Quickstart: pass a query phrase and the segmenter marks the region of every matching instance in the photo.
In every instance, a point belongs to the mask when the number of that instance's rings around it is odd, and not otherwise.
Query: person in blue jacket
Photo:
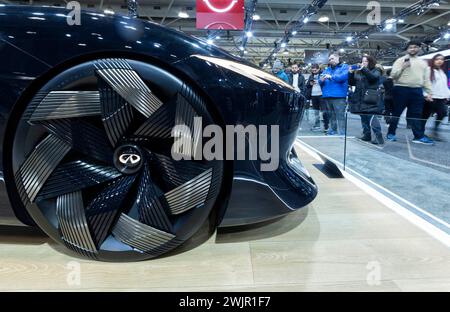
[[[322,98],[326,103],[328,108],[330,121],[330,127],[328,131],[328,135],[332,135],[336,134],[343,135],[345,134],[345,119],[346,101],[348,89],[349,70],[347,64],[343,64],[339,55],[334,53],[329,56],[329,65],[320,76],[319,83],[322,89]]]
[[[289,78],[287,74],[285,73],[284,68],[284,67],[281,61],[277,59],[274,63],[272,68],[272,72],[279,78],[288,83],[289,83]]]

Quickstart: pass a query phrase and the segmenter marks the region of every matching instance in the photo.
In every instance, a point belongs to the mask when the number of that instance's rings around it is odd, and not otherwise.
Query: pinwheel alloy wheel
[[[161,70],[148,64],[127,59],[98,59],[81,64],[60,73],[39,90],[24,111],[16,130],[13,149],[15,183],[22,202],[37,224],[53,238],[79,254],[98,260],[137,260],[155,257],[176,247],[188,239],[205,221],[214,203],[221,185],[223,165],[221,161],[171,160],[171,129],[178,124],[193,125],[194,117],[202,117],[204,123],[214,123],[202,98],[188,86],[169,74],[164,72],[164,81],[156,81],[155,76],[161,76]]]
[[[192,247],[215,229],[248,225],[276,219],[307,206],[317,196],[317,187],[293,148],[306,105],[304,98],[287,83],[205,41],[140,18],[80,10],[80,25],[74,25],[70,8],[16,5],[0,6],[0,80],[0,225],[28,226],[40,228],[72,255],[103,261],[134,261],[172,255]]]

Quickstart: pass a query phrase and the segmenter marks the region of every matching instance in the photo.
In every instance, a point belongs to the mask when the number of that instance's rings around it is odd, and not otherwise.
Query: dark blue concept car
[[[209,219],[217,227],[227,227],[255,223],[280,217],[305,206],[318,194],[315,184],[298,159],[293,146],[304,109],[304,100],[288,84],[248,63],[201,40],[141,19],[82,11],[79,25],[70,25],[67,21],[69,10],[64,8],[0,5],[0,224],[36,226],[70,250],[86,257],[104,261],[128,261],[148,259],[164,254],[185,242]],[[244,158],[234,157],[239,152],[238,139],[245,142]],[[219,157],[209,158],[202,154],[207,147]],[[278,130],[260,135],[264,125]],[[252,138],[252,129],[258,130],[256,143]],[[276,168],[263,169],[271,162],[276,164]],[[209,126],[224,133],[206,131]],[[236,129],[229,138],[227,129]]]

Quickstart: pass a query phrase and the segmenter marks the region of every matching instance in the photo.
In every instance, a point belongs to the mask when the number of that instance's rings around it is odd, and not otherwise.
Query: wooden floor
[[[106,291],[113,290],[184,291],[450,291],[450,250],[404,219],[370,197],[348,181],[341,179],[330,179],[315,167],[316,161],[300,150],[301,158],[320,188],[319,196],[310,206],[275,222],[256,227],[217,233],[210,237],[204,234],[199,235],[187,251],[156,260],[137,263],[104,263],[75,259],[59,252],[57,247],[46,237],[30,229],[0,228],[0,290],[61,290]]]

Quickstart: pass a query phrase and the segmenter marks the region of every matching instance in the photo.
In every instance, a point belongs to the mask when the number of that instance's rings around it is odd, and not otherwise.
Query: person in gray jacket
[[[311,105],[315,114],[315,119],[312,131],[321,131],[320,122],[320,113],[322,113],[324,127],[323,131],[327,132],[329,125],[328,109],[326,104],[322,97],[322,90],[319,81],[321,73],[320,66],[317,64],[312,64],[311,69],[311,73],[306,84],[306,90],[305,92],[307,100],[311,101]]]

